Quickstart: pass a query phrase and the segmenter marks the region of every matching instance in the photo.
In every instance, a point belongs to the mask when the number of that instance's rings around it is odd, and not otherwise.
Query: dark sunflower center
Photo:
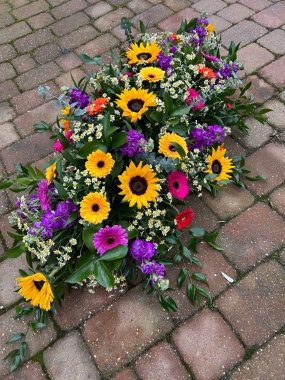
[[[212,164],[212,172],[215,174],[220,174],[222,170],[222,166],[220,162],[218,160],[214,160]]]
[[[133,194],[137,195],[141,195],[145,194],[146,190],[147,190],[148,184],[145,178],[138,176],[134,177],[130,180],[129,186]]]
[[[149,78],[155,78],[155,75],[151,74],[149,74]]]
[[[172,145],[169,145],[169,150],[173,152],[176,152],[176,150],[174,146],[175,145],[170,144]]]
[[[115,242],[115,238],[113,237],[108,237],[106,241],[107,241],[107,244],[113,244]]]
[[[92,207],[92,211],[97,212],[99,211],[100,207],[99,208],[98,204],[93,204]]]
[[[129,101],[127,105],[130,110],[134,112],[139,112],[142,107],[143,107],[144,103],[144,101],[140,99],[133,99]]]
[[[99,162],[98,160],[97,167],[99,168],[103,168],[105,166],[105,162],[101,160]]]
[[[180,188],[180,185],[178,181],[174,181],[173,184],[174,189],[177,190]]]
[[[150,53],[146,52],[142,52],[142,53],[137,54],[137,58],[141,60],[141,59],[146,60],[150,58],[151,58],[152,55]]]
[[[40,280],[42,281],[34,281],[36,280],[33,281],[36,288],[40,291],[42,288],[45,282],[45,281]]]

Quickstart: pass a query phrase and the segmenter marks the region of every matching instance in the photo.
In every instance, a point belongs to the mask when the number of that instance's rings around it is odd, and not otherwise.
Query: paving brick
[[[22,137],[32,134],[34,131],[34,124],[41,122],[39,121],[44,121],[51,125],[56,122],[56,117],[61,114],[60,109],[55,108],[55,101],[50,101],[52,102],[45,103],[38,107],[18,117],[13,121],[18,131]]]
[[[98,34],[98,33],[92,26],[88,25],[86,25],[71,33],[58,39],[58,44],[64,49],[68,52],[68,50],[71,50],[79,46],[84,44],[89,41],[95,38]]]
[[[0,124],[2,124],[14,118],[15,117],[15,113],[11,106],[7,103],[9,102],[4,102],[0,103]]]
[[[117,38],[122,41],[126,41],[127,39],[127,38],[123,29],[119,26],[117,26],[111,30],[112,34]],[[139,32],[138,30],[132,27],[131,29],[132,33],[133,36],[135,37]],[[122,47],[123,49],[123,46]]]
[[[22,7],[15,10],[13,10],[13,14],[18,20],[25,19],[29,17],[33,16],[44,11],[47,11],[49,8],[49,6],[47,2],[43,0],[37,0],[39,1],[35,1],[31,4],[28,4]]]
[[[229,46],[231,41],[236,41],[240,42],[240,48],[254,41],[266,33],[268,31],[263,27],[251,21],[243,20],[237,25],[235,25],[228,29],[224,31],[221,35],[222,39],[222,43],[225,47]]]
[[[96,293],[90,294],[86,288],[82,291],[73,289],[69,292],[66,293],[64,301],[62,308],[57,305],[57,310],[58,314],[55,318],[59,326],[64,330],[68,330],[76,326],[91,315],[99,311],[103,307],[109,304],[115,300],[119,295],[119,291],[113,291],[112,293],[108,293],[105,288],[99,286],[94,289]]]
[[[30,27],[25,23],[27,22],[20,22],[4,28],[1,32],[0,37],[0,44],[8,43],[8,42],[12,41],[17,38],[24,36],[31,32],[31,31]]]
[[[9,210],[9,203],[6,195],[4,191],[1,191],[0,194],[0,215],[6,214]]]
[[[174,342],[181,354],[185,362],[189,365],[197,380],[214,380],[221,377],[226,371],[230,369],[241,360],[244,354],[244,349],[229,327],[218,313],[205,309],[185,324],[178,328],[173,337]]]
[[[232,24],[221,17],[220,17],[216,15],[212,15],[208,17],[209,22],[214,26],[215,30],[216,33],[219,34],[226,29],[228,29]]]
[[[170,379],[181,380],[189,380],[189,375],[186,370],[183,366],[180,360],[171,346],[167,342],[163,342],[158,345],[154,347],[139,358],[136,363],[136,370],[142,380]]]
[[[202,12],[206,10],[208,15],[215,13],[220,10],[227,6],[227,5],[224,1],[220,0],[203,0],[199,1],[191,6],[195,9],[200,12]]]
[[[180,26],[182,21],[186,19],[187,20],[191,20],[191,19],[199,16],[199,13],[194,10],[190,8],[187,8],[175,14],[158,23],[159,28],[166,31],[175,32],[179,29]]]
[[[29,136],[10,146],[4,149],[0,152],[0,156],[5,167],[8,173],[15,173],[16,170],[13,163],[21,163],[24,165],[29,162],[33,162],[38,160],[51,153],[53,149],[52,150],[53,142],[49,138],[51,133],[47,132],[42,132],[44,133],[39,133]],[[29,153],[27,156],[27,151]]]
[[[164,3],[164,4],[170,8],[175,12],[185,9],[188,7],[189,7],[189,1],[185,0],[181,0],[178,2],[175,0],[165,0]]]
[[[34,29],[39,29],[49,25],[54,22],[54,20],[50,13],[45,12],[29,18],[27,21],[30,26]]]
[[[136,14],[140,13],[150,8],[151,6],[151,4],[144,0],[131,0],[127,5],[130,10]]]
[[[22,90],[29,90],[34,88],[38,86],[38,85],[42,85],[44,84],[51,79],[55,78],[59,75],[61,71],[59,67],[53,62],[49,62],[31,70],[17,77],[16,81],[19,86]]]
[[[9,80],[0,84],[0,102],[2,102],[8,99],[12,98],[20,93],[16,86],[14,82],[10,80]]]
[[[23,55],[19,56],[12,61],[13,65],[16,69],[18,73],[22,73],[30,70],[34,68],[36,64],[29,54],[25,54],[27,55]]]
[[[92,57],[99,55],[113,47],[118,44],[119,41],[113,36],[109,33],[98,37],[92,41],[80,47],[75,51],[77,54],[82,53],[84,53]]]
[[[3,62],[11,59],[15,57],[16,56],[16,52],[12,45],[1,45],[0,48],[0,62]]]
[[[84,0],[72,0],[58,6],[51,10],[52,15],[57,19],[60,19],[64,17],[67,17],[81,10],[86,8],[89,4]]]
[[[119,6],[128,2],[128,0],[109,0],[109,3],[116,6]]]
[[[284,240],[285,224],[283,220],[278,214],[263,203],[258,203],[248,209],[222,227],[221,231],[217,239],[217,243],[224,248],[224,254],[234,263],[235,267],[242,271],[246,271],[271,254],[283,244]],[[268,226],[275,226],[269,230]]]
[[[95,360],[99,368],[105,376],[109,375],[114,371],[119,369],[155,342],[163,337],[168,332],[172,329],[173,325],[169,316],[163,309],[155,297],[142,292],[141,285],[124,295],[111,307],[101,312],[88,320],[85,324],[83,331],[84,337],[93,356],[96,355]]]
[[[29,3],[29,0],[11,0],[9,1],[13,8],[17,8],[20,7]]]
[[[274,191],[270,196],[270,201],[271,205],[284,215],[285,215],[285,187],[283,186]]]
[[[96,19],[113,10],[113,7],[105,2],[106,1],[100,1],[95,5],[91,6],[85,9],[85,11],[88,15],[94,19]]]
[[[34,379],[41,380],[45,380],[45,376],[42,370],[41,365],[37,362],[29,361],[17,369],[16,371],[9,375],[4,378],[3,380],[20,380],[18,379],[25,380],[29,380]]]
[[[273,4],[270,1],[266,0],[239,0],[240,3],[248,7],[253,9],[255,11],[259,11]]]
[[[154,6],[136,16],[129,20],[138,30],[139,28],[140,19],[146,26],[147,24],[149,28],[160,22],[172,14],[173,14],[173,11],[169,8],[162,4],[158,4]]]
[[[251,74],[261,67],[265,65],[274,60],[274,55],[269,52],[255,43],[252,43],[244,47],[239,50],[237,56],[238,56],[238,60],[242,62],[244,66],[244,70],[239,71],[239,75],[244,76],[242,75],[247,75]]]
[[[14,127],[13,124],[9,123],[5,123],[1,125],[1,132],[0,149],[1,149],[19,140],[19,136],[16,132]]]
[[[70,16],[65,18],[58,22],[53,24],[51,28],[54,33],[58,36],[62,36],[71,32],[75,30],[84,25],[89,23],[89,19],[87,15],[81,11]]]
[[[133,12],[126,8],[118,8],[118,9],[108,13],[108,14],[95,20],[94,25],[97,29],[104,32],[113,28],[120,24],[122,16],[123,17],[125,17],[129,19],[133,16]]]
[[[217,15],[222,17],[232,23],[237,23],[249,17],[255,13],[252,9],[248,8],[247,7],[240,4],[233,4],[218,12]]]
[[[245,134],[238,130],[237,129],[233,131],[233,136],[241,143],[248,148],[257,148],[263,145],[267,141],[272,138],[274,131],[267,123],[263,124],[259,122],[253,118],[249,118],[245,120],[245,123],[248,127],[248,135]]]
[[[8,218],[10,214],[5,214],[7,215],[2,215],[0,218],[0,229],[2,236],[4,240],[3,241],[5,249],[7,248],[7,249],[11,248],[14,240],[7,234],[8,231],[11,232],[13,231],[12,226],[12,224],[10,224]],[[5,192],[1,192],[2,196],[5,196]],[[7,194],[12,194],[12,192],[8,192],[10,191],[8,189]],[[12,206],[14,203],[13,201]]]
[[[59,5],[67,1],[65,0],[49,0],[49,3],[54,7]]]
[[[0,14],[3,14],[11,10],[11,7],[7,4],[1,4],[0,7]]]
[[[276,99],[272,99],[267,102],[263,105],[264,108],[268,108],[272,110],[272,111],[264,115],[265,118],[276,127],[281,130],[285,130],[284,120],[285,112],[285,105],[281,102]]]
[[[245,95],[248,96],[252,94],[253,96],[254,94],[254,102],[259,104],[263,103],[274,95],[274,88],[264,81],[257,76],[256,75],[252,75],[247,77],[243,84],[244,85],[250,82],[251,82],[251,87],[246,91]]]
[[[285,305],[280,301],[285,289],[285,272],[280,264],[273,260],[262,264],[219,298],[216,302],[225,317],[231,324],[233,328],[240,336],[244,343],[248,346],[260,345],[265,341],[284,325],[284,321]]]
[[[134,373],[131,369],[127,368],[126,368],[115,376],[112,380],[135,380],[137,379]]]
[[[15,45],[16,49],[23,53],[24,52],[28,52],[40,46],[53,41],[53,36],[50,30],[46,29],[40,29],[34,33],[24,37],[17,39],[14,43],[14,47]]]
[[[0,15],[0,26],[3,27],[13,24],[15,20],[14,19],[10,14],[2,14],[4,15]]]
[[[40,47],[33,52],[33,55],[36,61],[41,64],[45,63],[51,60],[53,60],[60,56],[62,53],[62,51],[59,46],[53,43],[50,43]]]
[[[71,87],[74,86],[72,76],[76,82],[77,82],[85,76],[85,72],[79,69],[74,69],[69,72],[62,75],[58,77],[55,81],[57,85],[61,88],[63,86]]]
[[[285,23],[285,3],[281,1],[281,2],[275,4],[271,6],[252,16],[253,20],[262,25],[270,29],[274,29],[279,27]]]
[[[198,281],[192,281],[195,285],[203,288],[208,291],[213,298],[221,292],[225,290],[228,286],[227,280],[222,276],[221,271],[233,279],[236,279],[236,272],[227,262],[219,252],[215,250],[205,243],[200,243],[197,247],[198,252],[196,255],[202,265],[202,269],[201,269],[195,265],[187,265],[190,275],[195,272],[201,272],[206,276],[209,286]],[[177,280],[180,272],[184,264],[177,265],[174,265],[167,269],[166,276],[169,279],[171,288],[176,290],[170,294],[178,305],[178,310],[179,311],[172,313],[172,318],[177,321],[184,320],[196,312],[197,308],[190,303],[187,297],[187,289],[188,281],[185,281],[184,285],[178,291]],[[201,306],[205,305],[205,299],[201,296]]]
[[[0,66],[0,82],[3,82],[7,80],[8,79],[15,77],[16,73],[11,64],[7,62],[5,63],[1,63]]]
[[[285,56],[283,56],[278,59],[263,68],[259,71],[260,75],[264,77],[271,83],[278,87],[282,88],[283,89],[284,88],[285,64]]]
[[[73,69],[81,65],[82,65],[83,62],[82,61],[77,55],[72,52],[62,56],[57,59],[56,58],[56,62],[64,71],[68,71]]]
[[[51,347],[46,350],[43,355],[45,364],[48,372],[52,380],[86,379],[100,380],[100,377],[89,352],[78,331],[73,331],[65,336],[65,337],[59,340]]]
[[[285,31],[281,30],[282,29],[277,29],[264,36],[257,41],[260,44],[269,50],[276,54],[284,54],[285,52]]]
[[[8,345],[4,343],[13,335],[20,332],[26,332],[27,328],[27,322],[30,320],[34,321],[34,319],[31,315],[27,317],[23,320],[14,320],[13,317],[16,313],[14,309],[12,309],[5,314],[0,317],[0,326],[1,330],[0,343],[0,354],[2,359],[6,355],[12,350],[19,347],[19,341]],[[25,359],[29,359],[39,351],[43,349],[53,341],[56,337],[56,332],[53,327],[53,324],[48,316],[46,320],[47,327],[42,329],[38,329],[36,333],[33,333],[32,329],[29,329],[26,338],[27,345],[27,349]],[[0,366],[0,373],[1,379],[5,375],[9,374],[10,361],[8,359],[4,364]],[[30,304],[24,303],[19,306],[28,307]]]

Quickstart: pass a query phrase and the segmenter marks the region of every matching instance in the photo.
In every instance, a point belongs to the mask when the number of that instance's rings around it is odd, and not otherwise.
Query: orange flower
[[[173,41],[175,43],[179,43],[180,41],[180,39],[178,35],[176,34],[172,34],[169,36],[169,40]]]
[[[199,66],[198,64],[198,69],[200,74],[202,74],[203,78],[207,78],[209,79],[216,78],[216,76],[212,69],[200,64]]]
[[[95,115],[102,111],[109,102],[108,99],[104,98],[99,98],[94,101],[87,107],[87,111],[88,115]]]
[[[67,120],[69,121],[66,120],[64,124],[64,132],[68,132],[66,131],[70,130],[71,121]]]

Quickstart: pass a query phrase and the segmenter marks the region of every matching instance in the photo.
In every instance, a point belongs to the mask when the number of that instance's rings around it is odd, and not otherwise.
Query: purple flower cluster
[[[150,261],[152,262],[144,263],[141,266],[141,270],[143,274],[149,275],[156,274],[157,276],[164,277],[164,274],[165,268],[164,264],[160,264],[154,261]]]
[[[205,129],[195,127],[191,132],[189,135],[189,139],[194,140],[188,147],[189,151],[190,150],[198,149],[200,151],[202,151],[206,145],[207,148],[208,147],[212,145],[216,142],[222,143],[224,140],[224,134],[225,134],[224,130],[221,126],[217,125],[213,125],[215,126],[209,126],[204,130]]]
[[[27,207],[27,211],[31,213],[36,212],[38,211],[39,207],[38,201],[37,203],[38,198],[36,195],[32,195],[26,202]],[[17,214],[20,218],[26,218],[26,214],[25,216],[24,213],[19,210],[18,209]],[[18,200],[15,202],[15,206],[18,208],[22,207],[21,206],[21,202],[22,201]]]
[[[142,239],[136,239],[132,244],[130,248],[130,253],[133,258],[138,261],[139,264],[141,264],[143,260],[149,260],[154,256],[155,252],[155,247],[153,243]]]
[[[45,179],[44,179],[38,183],[37,193],[42,211],[47,211],[51,210],[51,200],[48,193],[49,188],[48,183],[49,182]]]
[[[166,56],[162,51],[158,54],[157,58],[158,62],[160,68],[168,74],[171,75],[173,72],[172,65],[171,67],[172,56]]]
[[[193,34],[190,38],[190,43],[194,43],[197,47],[198,46],[202,45],[204,39],[207,35],[207,29],[204,27],[207,26],[209,23],[209,21],[207,20],[198,19],[196,23],[196,28],[194,28],[190,29],[189,33],[192,34]]]
[[[147,144],[147,141],[145,139],[143,134],[138,132],[134,130],[130,130],[126,139],[127,141],[125,144],[120,147],[120,150],[123,155],[127,155],[129,157],[133,157],[136,155],[144,153],[144,149],[141,145],[143,144]]]
[[[203,57],[207,60],[211,62],[218,62],[221,60],[215,56],[210,55],[203,52],[201,52]]]
[[[227,79],[232,77],[233,76],[233,72],[236,73],[239,69],[238,65],[237,64],[233,62],[231,65],[227,63],[222,68],[218,70],[214,70],[215,73],[217,78],[217,81],[219,81],[219,79]]]
[[[88,94],[84,94],[81,90],[77,88],[73,88],[73,89],[67,91],[67,96],[69,100],[69,104],[77,103],[76,107],[82,109],[88,106],[90,102],[89,101],[89,96]]]

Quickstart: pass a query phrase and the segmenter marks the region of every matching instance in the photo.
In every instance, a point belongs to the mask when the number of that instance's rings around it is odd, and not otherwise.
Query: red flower
[[[94,101],[88,106],[87,107],[87,114],[90,116],[95,115],[102,111],[109,102],[108,99],[104,98],[99,98]]]
[[[194,217],[194,213],[192,209],[187,209],[189,210],[185,210],[177,215],[175,219],[176,223],[177,229],[180,230],[187,227],[192,221]]]

